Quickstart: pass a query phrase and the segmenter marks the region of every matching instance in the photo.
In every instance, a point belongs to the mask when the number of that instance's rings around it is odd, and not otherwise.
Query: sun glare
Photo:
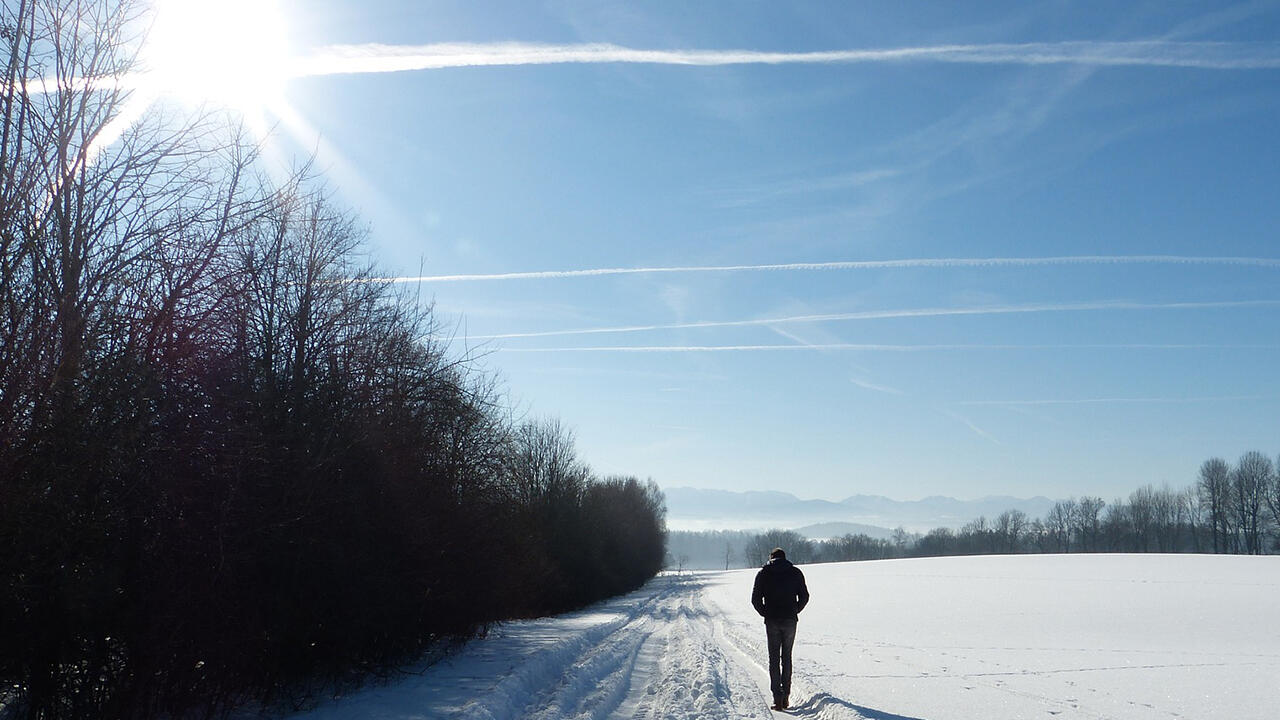
[[[289,75],[286,27],[278,7],[269,0],[155,0],[156,14],[141,57],[149,81],[157,91],[193,102],[210,102],[224,105],[248,115],[258,115],[281,100],[284,84]]]

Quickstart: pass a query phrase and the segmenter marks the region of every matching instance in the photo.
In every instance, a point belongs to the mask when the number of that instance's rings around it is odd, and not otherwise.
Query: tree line
[[[263,170],[258,142],[220,112],[158,103],[140,114],[136,89],[110,81],[130,72],[148,6],[114,0],[15,0],[0,10],[0,345],[0,715],[33,718],[217,716],[245,703],[284,708],[381,674],[482,631],[495,620],[557,612],[637,587],[661,568],[665,539],[665,502],[655,483],[630,477],[599,477],[577,456],[572,434],[556,421],[517,418],[494,381],[477,369],[475,353],[451,351],[434,316],[412,290],[384,281],[365,258],[367,229],[338,206],[306,165],[279,179]]]
[[[912,557],[989,554],[1038,553],[1101,553],[1124,552],[1262,554],[1280,551],[1280,466],[1259,450],[1244,453],[1234,465],[1217,456],[1202,463],[1195,483],[1181,490],[1147,485],[1109,503],[1098,497],[1088,496],[1057,501],[1042,518],[1033,518],[1021,510],[1010,509],[993,518],[979,517],[957,529],[941,527],[920,535],[897,529],[889,540],[858,534],[824,540],[810,540],[791,530],[774,530],[750,535],[743,543],[743,568],[764,563],[772,547],[785,547],[792,562],[835,562]]]
[[[1248,451],[1234,465],[1221,458],[1210,458],[1201,465],[1195,483],[1182,489],[1147,485],[1109,503],[1096,496],[1057,501],[1043,518],[1031,518],[1019,510],[1008,510],[992,520],[979,518],[954,531],[944,528],[932,530],[913,545],[919,555],[1034,552],[1053,553],[1084,552],[1129,552],[1262,554],[1280,549],[1280,478],[1271,459],[1259,451]]]
[[[758,566],[768,561],[771,550],[778,547],[785,549],[789,561],[798,564],[875,560],[906,556],[907,550],[913,537],[902,529],[895,530],[891,538],[876,538],[860,533],[822,540],[811,540],[792,530],[773,529],[755,535],[745,545],[742,556],[745,567]]]
[[[862,534],[850,534],[826,540],[811,540],[793,530],[772,529],[763,532],[751,531],[672,531],[668,533],[666,568],[677,572],[688,569],[723,569],[757,567],[767,561],[769,552],[776,547],[786,548],[789,560],[799,563],[832,562],[879,559],[902,556],[903,547],[918,538],[901,529],[893,531],[889,538],[877,538]]]

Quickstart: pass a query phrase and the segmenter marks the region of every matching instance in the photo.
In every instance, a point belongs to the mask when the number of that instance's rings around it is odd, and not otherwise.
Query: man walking
[[[772,710],[788,710],[792,670],[792,650],[795,638],[799,613],[809,601],[809,595],[802,572],[787,560],[783,549],[776,548],[770,552],[770,559],[756,575],[751,598],[754,608],[765,620],[768,647],[770,680],[774,703]]]

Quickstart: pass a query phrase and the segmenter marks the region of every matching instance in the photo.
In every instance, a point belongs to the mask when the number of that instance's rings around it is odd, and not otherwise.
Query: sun
[[[278,7],[270,0],[154,0],[154,18],[140,54],[140,61],[148,84],[158,92],[192,102],[219,104],[248,115],[259,115],[266,109],[282,102],[284,86],[290,75],[287,29]]]

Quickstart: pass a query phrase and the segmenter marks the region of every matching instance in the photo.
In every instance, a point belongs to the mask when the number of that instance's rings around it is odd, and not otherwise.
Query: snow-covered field
[[[791,714],[802,717],[910,720],[1048,718],[1271,719],[1280,711],[1280,557],[1121,555],[946,558],[803,566],[813,598],[800,620]],[[506,624],[450,659],[385,686],[366,689],[295,717],[300,718],[765,718],[782,715],[769,710],[763,627],[748,603],[753,570],[661,576],[634,594],[567,616]]]

